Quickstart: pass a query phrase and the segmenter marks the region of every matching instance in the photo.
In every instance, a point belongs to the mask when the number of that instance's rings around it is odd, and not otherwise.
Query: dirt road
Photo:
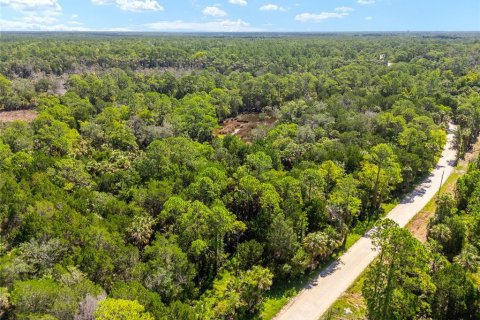
[[[324,270],[286,306],[280,312],[274,319],[279,320],[318,320],[323,314],[355,280],[374,259],[379,252],[375,252],[368,232],[339,258]],[[451,125],[447,138],[447,142],[440,159],[431,174],[425,179],[392,210],[387,216],[403,227],[435,196],[441,184],[445,182],[453,171],[456,157],[456,151],[453,147],[454,134],[455,126]]]

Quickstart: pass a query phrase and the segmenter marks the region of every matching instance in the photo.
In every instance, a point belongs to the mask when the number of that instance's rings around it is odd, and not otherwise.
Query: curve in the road
[[[293,299],[286,305],[274,319],[279,320],[318,320],[363,271],[373,261],[377,254],[369,236],[370,230],[338,259],[325,269]],[[453,146],[455,126],[450,124],[445,147],[436,166],[429,176],[425,179],[392,210],[388,213],[387,217],[393,220],[403,227],[435,196],[440,187],[447,179],[454,170],[456,158],[456,151]]]

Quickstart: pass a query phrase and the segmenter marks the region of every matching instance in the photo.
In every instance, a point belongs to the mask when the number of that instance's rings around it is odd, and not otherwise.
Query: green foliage
[[[173,110],[170,120],[174,128],[175,133],[179,135],[187,136],[191,138],[202,142],[212,140],[212,131],[217,125],[217,120],[215,110],[210,101],[209,97],[196,96],[194,97],[186,97],[180,101],[180,105]]]
[[[467,275],[464,269],[460,266],[456,264],[452,264],[437,272],[434,277],[434,281],[436,288],[436,292],[432,306],[433,312],[433,317],[436,319],[473,319],[478,312],[478,307],[479,301],[478,293],[472,280]]]
[[[95,319],[104,320],[154,320],[153,316],[149,313],[144,311],[144,307],[136,301],[127,300],[123,299],[113,299],[109,298],[99,303],[98,309],[95,312]]]
[[[318,232],[310,233],[304,238],[302,243],[304,250],[308,253],[309,259],[309,268],[314,269],[317,265],[319,260],[324,261],[339,247],[340,243],[338,235],[335,234],[335,231],[331,230],[327,230],[327,232]]]
[[[13,121],[4,128],[1,133],[1,137],[4,143],[8,144],[13,152],[26,151],[32,150],[33,146],[33,131],[31,127],[27,123],[20,121]]]
[[[79,138],[79,134],[75,129],[71,129],[66,123],[55,119],[49,115],[45,114],[41,114],[35,121],[34,126],[36,133],[34,137],[35,144],[35,148],[51,156],[65,156],[74,152],[74,148]]]
[[[371,153],[366,155],[362,166],[362,170],[359,174],[359,178],[362,182],[369,196],[364,201],[364,205],[375,210],[379,208],[383,200],[387,197],[389,193],[396,185],[402,181],[400,166],[392,149],[388,144],[380,144],[372,148]]]
[[[272,273],[267,269],[256,266],[251,269],[240,273],[237,277],[227,272],[222,273],[214,282],[212,290],[207,291],[198,303],[197,308],[203,319],[241,319],[251,317],[258,309],[259,304],[262,300],[262,294],[269,289],[272,283]]]
[[[428,253],[419,241],[414,238],[407,230],[385,224],[378,226],[378,230],[373,240],[380,250],[378,261],[375,262],[367,274],[362,291],[367,303],[369,318],[374,319],[400,319],[427,316],[431,313],[430,306],[435,290],[435,286],[429,273],[429,257]]]
[[[144,258],[146,262],[141,263],[136,266],[135,271],[144,286],[148,289],[158,293],[164,301],[170,301],[183,296],[187,295],[193,286],[193,279],[196,273],[194,267],[189,263],[187,255],[181,250],[173,240],[164,238],[160,234],[153,243],[145,248],[144,253]]]
[[[11,302],[20,318],[30,319],[30,317],[44,319],[48,319],[48,314],[55,319],[71,319],[79,312],[78,307],[79,303],[89,296],[93,296],[99,294],[101,290],[90,281],[84,278],[83,274],[74,268],[67,270],[59,270],[57,282],[50,278],[45,278],[22,281],[17,281],[13,287],[11,293]]]
[[[276,282],[289,282],[332,257],[346,242],[350,231],[374,223],[385,203],[406,191],[434,166],[446,140],[445,128],[450,119],[460,125],[456,141],[461,154],[469,148],[480,131],[478,49],[475,37],[460,34],[455,39],[390,35],[379,37],[309,36],[268,39],[261,37],[205,37],[144,35],[137,37],[93,35],[49,35],[5,34],[0,38],[0,110],[35,108],[38,116],[31,123],[20,121],[0,124],[0,288],[0,312],[6,318],[53,319],[91,318],[100,301],[109,296],[100,308],[101,316],[168,319],[225,318],[254,318],[274,276]],[[478,270],[480,197],[478,165],[472,165],[468,175],[459,182],[455,200],[439,196],[439,209],[428,234],[435,259],[430,276],[461,302],[457,306],[431,288],[423,267],[424,251],[388,261],[393,273],[408,280],[405,284],[394,278],[395,290],[384,298],[396,302],[384,314],[405,308],[412,315],[441,317],[442,309],[467,319],[477,303],[467,289],[462,294],[450,273],[463,275],[448,264],[463,266],[467,284]],[[376,58],[386,51],[395,64],[387,66]],[[235,124],[232,134],[219,134],[220,128]],[[404,246],[409,253],[417,244],[406,238]],[[244,111],[257,113],[231,119]],[[435,274],[448,267],[448,275]]]
[[[31,280],[24,282],[17,282],[13,288],[11,296],[12,302],[18,313],[26,315],[30,313],[38,313],[43,314],[48,312],[58,296],[59,287],[53,280],[45,279],[40,280]]]
[[[164,314],[167,312],[166,308],[162,302],[160,297],[157,293],[150,291],[144,287],[141,283],[134,281],[129,282],[118,282],[113,285],[110,295],[113,298],[117,299],[132,300],[137,301],[149,312],[153,315],[155,319],[167,319]]]

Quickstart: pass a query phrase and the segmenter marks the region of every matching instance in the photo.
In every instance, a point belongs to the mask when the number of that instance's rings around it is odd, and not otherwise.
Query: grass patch
[[[280,295],[276,295],[268,296],[263,303],[263,309],[260,315],[259,319],[272,319],[283,307],[285,305],[289,302],[290,298],[296,295],[298,289],[293,288],[287,291]]]
[[[347,235],[346,245],[346,249],[350,248],[353,244],[357,242],[362,236],[361,234],[354,233]]]
[[[334,260],[339,255],[335,255],[329,262],[321,265],[316,270],[305,275],[299,278],[286,281],[280,281],[274,282],[271,289],[262,304],[261,309],[262,311],[258,319],[265,320],[273,319],[274,316],[289,302],[291,298],[298,294],[303,288],[317,276],[319,272]]]
[[[396,202],[387,203],[383,203],[381,206],[382,212],[384,212],[386,216],[398,203],[398,201],[394,201]]]

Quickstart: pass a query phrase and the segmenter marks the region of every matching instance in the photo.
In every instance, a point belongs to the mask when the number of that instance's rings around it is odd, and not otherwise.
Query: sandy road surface
[[[279,320],[318,320],[351,284],[374,259],[378,253],[374,249],[371,240],[368,235],[369,231],[338,259],[325,269],[288,304],[280,312],[274,319]],[[456,151],[453,147],[455,125],[450,125],[450,131],[447,137],[447,142],[437,165],[430,175],[426,178],[391,211],[387,216],[403,227],[434,197],[441,184],[445,182],[453,171],[456,157]]]

